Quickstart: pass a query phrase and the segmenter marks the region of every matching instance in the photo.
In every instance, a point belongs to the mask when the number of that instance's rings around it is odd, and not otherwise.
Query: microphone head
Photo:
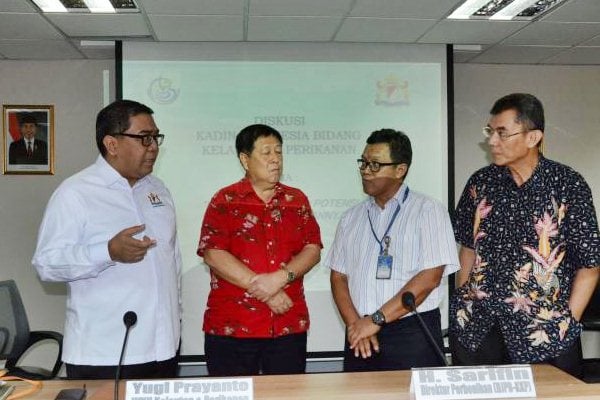
[[[412,310],[415,308],[415,297],[413,293],[409,291],[406,291],[402,294],[401,298],[403,306],[408,308]]]
[[[126,327],[128,328],[136,324],[137,320],[137,314],[133,311],[128,311],[124,314],[123,319],[123,321]]]

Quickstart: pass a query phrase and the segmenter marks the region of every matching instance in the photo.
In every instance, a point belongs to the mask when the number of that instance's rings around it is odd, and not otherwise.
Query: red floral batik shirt
[[[247,178],[222,189],[211,199],[204,216],[197,255],[202,256],[207,249],[226,250],[258,274],[276,271],[286,264],[308,244],[315,244],[322,247],[319,227],[313,215],[307,198],[300,190],[278,183],[273,198],[266,204],[256,194]],[[204,317],[203,331],[209,334],[245,338],[267,338],[305,332],[309,329],[309,317],[305,299],[302,277],[283,288],[294,304],[287,313],[275,315],[266,304],[249,296],[245,290],[228,282],[211,272],[211,288]]]

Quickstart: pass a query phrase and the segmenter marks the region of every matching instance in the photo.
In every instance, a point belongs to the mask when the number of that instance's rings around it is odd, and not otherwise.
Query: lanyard
[[[388,236],[389,231],[400,211],[402,205],[406,200],[408,196],[409,192],[409,188],[407,187],[403,197],[402,202],[398,204],[390,222],[385,231],[381,240],[377,236],[373,227],[373,224],[370,215],[369,210],[367,208],[368,218],[370,225],[371,231],[375,239],[378,243],[380,247],[380,255],[384,255],[384,246],[383,244],[385,240],[386,246],[386,251],[389,244],[389,240]]]

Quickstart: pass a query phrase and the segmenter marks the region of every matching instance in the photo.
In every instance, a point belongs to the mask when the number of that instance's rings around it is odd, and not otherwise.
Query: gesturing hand
[[[137,225],[125,229],[116,234],[108,243],[108,249],[111,260],[126,263],[134,263],[143,260],[149,248],[155,245],[156,241],[145,236],[140,240],[134,238],[133,236],[145,230],[145,225]]]

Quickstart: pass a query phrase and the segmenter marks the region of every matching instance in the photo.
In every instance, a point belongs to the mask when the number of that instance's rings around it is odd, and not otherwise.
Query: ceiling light
[[[490,1],[488,0],[467,0],[450,15],[446,18],[451,19],[469,19],[471,15],[472,15],[484,5]]]
[[[58,0],[34,0],[34,1],[40,9],[44,12],[67,12],[67,10],[63,4]]]
[[[490,16],[490,20],[511,20],[522,11],[537,2],[537,0],[516,0],[511,3],[494,14],[495,15]]]
[[[109,0],[83,0],[86,5],[90,11],[90,12],[95,13],[93,12],[102,13],[115,13],[116,11],[112,4],[111,4]]]
[[[507,20],[515,19],[522,20],[531,20],[540,16],[556,6],[565,0],[467,0],[451,14],[446,18],[453,19],[476,19]]]
[[[50,12],[97,13],[126,13],[139,12],[136,4],[134,0],[33,0],[40,9],[44,12]]]

